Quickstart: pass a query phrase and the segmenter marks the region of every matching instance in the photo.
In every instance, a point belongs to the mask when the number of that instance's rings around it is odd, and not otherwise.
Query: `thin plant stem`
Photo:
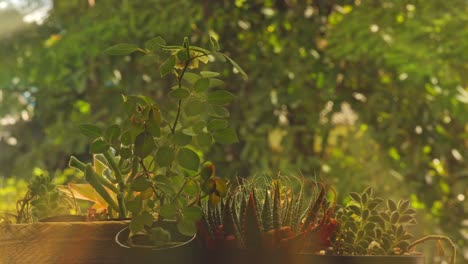
[[[455,264],[456,256],[456,246],[450,238],[446,236],[434,235],[428,235],[411,243],[408,247],[407,250],[410,251],[416,246],[425,242],[429,240],[434,240],[438,241],[442,240],[449,244],[452,250],[452,254],[450,263],[453,264]]]

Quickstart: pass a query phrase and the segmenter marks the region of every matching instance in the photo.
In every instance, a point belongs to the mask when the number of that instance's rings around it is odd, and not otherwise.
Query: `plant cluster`
[[[75,200],[71,199],[64,193],[60,191],[55,183],[53,183],[53,178],[46,175],[42,174],[40,175],[36,175],[32,177],[28,186],[28,190],[23,198],[17,202],[17,210],[16,223],[31,222],[54,216],[63,215],[67,215],[74,211],[79,211]]]
[[[203,218],[198,225],[201,238],[208,249],[232,248],[243,249],[250,251],[269,251],[282,250],[287,252],[314,251],[329,246],[329,237],[335,230],[336,222],[333,218],[334,204],[330,205],[326,197],[327,189],[319,183],[314,190],[314,194],[310,200],[306,198],[302,186],[299,194],[295,193],[291,187],[283,186],[279,180],[275,180],[268,188],[252,187],[249,191],[250,185],[244,185],[229,194],[226,200],[218,205],[206,204]]]
[[[106,53],[110,55],[128,55],[134,52],[140,52],[144,54],[141,59],[147,66],[162,61],[159,68],[161,77],[172,76],[173,85],[170,89],[162,90],[169,96],[162,102],[157,102],[150,97],[139,95],[122,95],[123,105],[127,115],[122,118],[122,122],[102,128],[93,124],[80,124],[81,131],[92,140],[90,151],[94,156],[93,163],[85,164],[74,157],[70,158],[70,165],[84,172],[87,181],[104,201],[109,216],[121,218],[131,217],[130,229],[132,234],[144,233],[153,238],[167,237],[153,241],[168,241],[167,233],[152,227],[154,220],[161,221],[165,219],[176,221],[179,233],[186,235],[194,235],[196,231],[195,223],[202,215],[201,208],[196,205],[197,200],[207,197],[212,203],[218,202],[225,191],[226,181],[215,176],[215,166],[208,162],[202,166],[203,150],[208,149],[213,143],[230,144],[238,141],[235,130],[229,127],[227,119],[230,114],[226,107],[236,96],[224,89],[218,72],[200,70],[201,65],[216,61],[229,61],[238,72],[245,75],[242,69],[229,57],[218,51],[219,46],[216,40],[212,38],[213,50],[207,50],[190,44],[186,37],[181,46],[168,46],[160,36],[146,42],[144,49],[132,44],[118,44],[107,49]]]
[[[375,197],[372,188],[367,188],[364,192],[360,193],[353,192],[349,195],[351,199],[349,202],[337,211],[337,219],[340,225],[333,247],[334,253],[342,255],[401,255],[407,252],[413,235],[407,231],[407,227],[416,224],[415,215],[416,211],[410,207],[409,201],[403,200],[397,203],[392,200],[385,200],[379,197]]]

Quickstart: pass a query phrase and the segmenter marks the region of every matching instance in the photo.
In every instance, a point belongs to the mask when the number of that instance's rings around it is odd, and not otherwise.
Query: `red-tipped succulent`
[[[263,190],[254,188],[249,191],[245,187],[233,193],[229,194],[223,202],[216,206],[208,203],[205,207],[204,215],[198,224],[198,234],[205,248],[209,250],[222,250],[237,249],[249,251],[256,251],[315,252],[325,249],[330,246],[330,239],[339,224],[332,218],[334,214],[334,203],[329,203],[326,198],[327,188],[322,184],[316,184],[315,193],[307,206],[303,189],[295,196],[291,188],[283,187],[277,181],[268,188]]]

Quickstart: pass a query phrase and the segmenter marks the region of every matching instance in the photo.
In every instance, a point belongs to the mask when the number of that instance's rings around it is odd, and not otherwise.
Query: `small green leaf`
[[[147,178],[143,176],[140,176],[133,181],[131,187],[133,191],[141,192],[146,190],[151,187],[152,184],[150,180]]]
[[[399,220],[399,223],[404,224],[410,223],[414,218],[413,216],[409,215],[402,215]]]
[[[164,245],[172,240],[170,232],[161,227],[153,227],[151,230],[151,238],[153,242],[153,245],[158,247]]]
[[[210,134],[202,132],[197,135],[196,140],[199,146],[201,146],[205,147],[210,146],[213,142],[213,138]]]
[[[176,204],[164,204],[160,209],[160,214],[164,217],[170,219],[175,219],[175,218],[177,214],[177,207],[174,205]]]
[[[166,167],[170,166],[170,165],[174,159],[175,154],[173,149],[169,147],[165,146],[164,146],[160,148],[159,149],[156,155],[156,160],[158,164],[162,167]]]
[[[145,211],[139,215],[133,216],[130,225],[130,229],[132,233],[137,233],[143,230],[145,226],[150,227],[152,226],[153,218],[151,214],[149,212]]]
[[[247,74],[244,71],[236,62],[229,57],[225,55],[224,56],[233,66],[242,76],[246,81],[248,78]]]
[[[236,133],[234,129],[230,128],[223,128],[225,129],[220,129],[216,131],[212,134],[215,141],[215,142],[223,144],[229,144],[236,143],[239,141]]]
[[[81,133],[88,137],[93,138],[93,139],[99,137],[103,136],[102,130],[98,127],[94,125],[88,124],[81,124],[77,127],[80,129]]]
[[[397,207],[396,203],[392,200],[387,200],[387,204],[388,208],[391,212],[396,211],[397,211]]]
[[[139,62],[146,66],[148,66],[157,63],[159,61],[159,57],[153,54],[149,54],[145,55],[139,59]]]
[[[209,103],[217,105],[224,105],[230,103],[234,98],[235,100],[236,96],[229,92],[224,90],[217,90],[219,91],[214,91],[209,93],[207,97]]]
[[[92,143],[90,147],[90,152],[94,154],[104,153],[105,152],[109,149],[110,145],[106,142],[103,140],[99,138]]]
[[[177,55],[177,59],[183,62],[187,60],[188,59],[188,55],[186,50],[184,49],[179,51],[178,51],[176,55]]]
[[[185,220],[196,222],[197,221],[202,217],[203,213],[201,208],[197,206],[193,206],[189,207],[183,208],[182,213]]]
[[[209,87],[207,88],[211,88],[224,86],[224,81],[221,81],[223,80],[212,78],[214,79],[210,79]]]
[[[222,129],[226,128],[228,125],[228,124],[227,120],[223,119],[213,119],[208,122],[207,127],[208,131],[213,132]]]
[[[120,136],[120,131],[121,133],[120,127],[117,125],[115,124],[108,127],[105,132],[105,137],[107,141],[111,144],[115,144]]]
[[[197,80],[199,80],[201,78],[200,75],[199,75],[195,73],[190,72],[186,72],[183,77],[183,79],[192,84],[195,84]]]
[[[183,133],[184,132],[179,131],[175,133],[174,136],[173,140],[176,145],[180,146],[184,146],[190,144],[192,140],[192,137]]]
[[[163,77],[169,73],[172,72],[175,66],[176,62],[176,60],[174,56],[170,56],[160,67],[160,71],[161,77]]]
[[[400,216],[398,212],[399,211],[396,211],[392,212],[390,217],[390,221],[392,224],[396,224],[398,221]]]
[[[184,168],[189,169],[187,170],[197,171],[200,163],[200,159],[198,155],[193,151],[187,148],[182,148],[178,151],[177,155],[177,159],[180,165]]]
[[[216,77],[220,75],[218,72],[206,71],[201,71],[200,73],[203,77],[208,78],[212,78]]]
[[[153,38],[149,40],[145,43],[145,48],[148,50],[153,52],[161,47],[166,45],[166,41],[161,37],[159,36],[154,38]]]
[[[352,199],[356,202],[360,204],[361,204],[361,198],[359,194],[355,192],[352,192],[349,194]]]
[[[105,54],[110,55],[126,55],[131,53],[137,50],[138,48],[138,46],[134,44],[125,43],[121,43],[110,47],[105,50]]]
[[[193,236],[196,232],[196,227],[195,222],[188,219],[183,218],[182,220],[177,223],[178,231],[182,234],[188,236]]]
[[[177,99],[182,99],[186,98],[190,96],[190,91],[184,88],[178,88],[174,90],[172,90],[169,94],[170,96]]]
[[[135,214],[137,214],[141,211],[142,207],[142,204],[141,197],[139,194],[135,199],[127,201],[126,202],[126,208],[131,212]]]
[[[187,115],[188,116],[195,116],[201,113],[205,110],[206,106],[206,104],[197,99],[191,99],[185,104],[184,111]]]
[[[222,118],[231,116],[230,115],[229,110],[226,108],[222,106],[216,105],[210,105],[209,111],[208,115],[209,114],[210,116]]]
[[[201,78],[197,80],[194,85],[194,90],[197,92],[203,92],[207,90],[208,88],[210,83],[210,79],[206,78]]]
[[[215,51],[219,51],[220,49],[220,47],[218,41],[214,36],[210,35],[210,42],[212,46]]]
[[[145,158],[147,156],[152,152],[155,147],[154,139],[153,138],[151,134],[147,132],[142,132],[136,137],[135,142],[134,151],[137,156],[141,158]]]

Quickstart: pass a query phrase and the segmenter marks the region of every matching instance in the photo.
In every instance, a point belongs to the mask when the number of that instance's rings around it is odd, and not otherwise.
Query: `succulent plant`
[[[336,238],[333,244],[333,250],[335,254],[344,255],[400,255],[406,253],[413,235],[407,231],[407,227],[416,224],[415,215],[416,211],[411,208],[408,200],[402,200],[397,203],[392,200],[386,200],[374,196],[374,192],[371,188],[367,188],[363,193],[350,193],[351,200],[344,206],[337,211],[337,219],[340,223]]]
[[[217,206],[207,203],[204,207],[204,215],[198,225],[198,234],[207,249],[241,249],[249,251],[264,251],[283,250],[287,252],[316,251],[329,246],[330,239],[329,235],[336,229],[336,221],[332,218],[335,205],[330,205],[326,197],[327,190],[323,184],[317,184],[314,191],[315,195],[308,202],[302,187],[299,193],[294,193],[292,188],[282,185],[280,181],[274,181],[268,188],[251,188],[247,185],[229,193],[226,199]]]

